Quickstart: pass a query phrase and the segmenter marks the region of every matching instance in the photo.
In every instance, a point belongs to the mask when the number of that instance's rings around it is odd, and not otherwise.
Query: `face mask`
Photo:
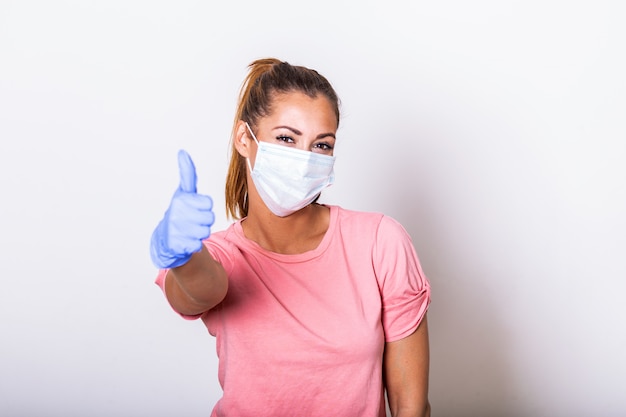
[[[255,186],[260,196],[268,208],[276,215],[280,217],[285,217],[301,209],[311,203],[323,189],[331,185],[334,181],[334,174],[333,169],[335,157],[264,142],[259,142],[256,138],[249,125],[245,124],[258,146],[254,169],[252,167],[248,158],[247,163]]]

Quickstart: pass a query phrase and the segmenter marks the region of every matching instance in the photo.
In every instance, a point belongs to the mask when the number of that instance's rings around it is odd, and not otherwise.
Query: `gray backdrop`
[[[333,82],[343,102],[343,121],[338,133],[336,184],[324,193],[323,201],[353,209],[382,211],[398,219],[410,233],[434,291],[430,314],[432,361],[430,396],[435,416],[616,416],[626,414],[626,338],[624,330],[626,173],[625,2],[532,0],[337,2],[239,1],[5,1],[0,1],[0,253],[3,269],[0,299],[0,416],[207,416],[219,395],[214,342],[200,322],[186,322],[174,314],[153,282],[156,272],[149,259],[148,240],[178,182],[176,150],[186,148],[198,166],[199,190],[214,197],[218,229],[226,227],[223,192],[231,124],[238,91],[249,61],[269,55],[318,69]]]

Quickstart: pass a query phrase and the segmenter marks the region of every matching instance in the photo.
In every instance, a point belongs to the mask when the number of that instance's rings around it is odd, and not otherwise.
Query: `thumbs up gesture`
[[[164,216],[155,229],[151,238],[151,259],[157,268],[172,268],[185,264],[191,257],[193,253],[202,250],[202,240],[210,237],[210,228],[214,222],[214,214],[212,210],[212,200],[210,196],[198,194],[196,188],[197,178],[194,164],[188,153],[181,149],[178,154],[178,162],[180,174],[180,183],[171,200],[170,205]]]

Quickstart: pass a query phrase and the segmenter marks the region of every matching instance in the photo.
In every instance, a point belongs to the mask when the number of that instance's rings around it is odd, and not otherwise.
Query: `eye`
[[[314,145],[314,148],[326,152],[332,151],[333,149],[333,145],[329,143],[325,142],[319,142]]]
[[[276,137],[276,140],[286,143],[294,143],[294,139],[289,136],[285,135],[280,135]]]

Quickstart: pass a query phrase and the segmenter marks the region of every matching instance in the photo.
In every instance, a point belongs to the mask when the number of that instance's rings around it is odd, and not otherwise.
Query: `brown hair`
[[[253,61],[248,67],[249,71],[243,83],[241,88],[231,136],[231,157],[225,186],[226,215],[231,218],[238,219],[247,216],[248,210],[246,165],[245,158],[240,155],[235,147],[234,142],[238,123],[242,120],[248,122],[251,126],[255,126],[259,118],[271,114],[273,98],[278,94],[299,91],[313,98],[320,94],[328,99],[333,107],[337,118],[337,127],[339,123],[339,100],[335,91],[327,79],[316,71],[305,67],[292,65],[274,58],[266,58]]]

